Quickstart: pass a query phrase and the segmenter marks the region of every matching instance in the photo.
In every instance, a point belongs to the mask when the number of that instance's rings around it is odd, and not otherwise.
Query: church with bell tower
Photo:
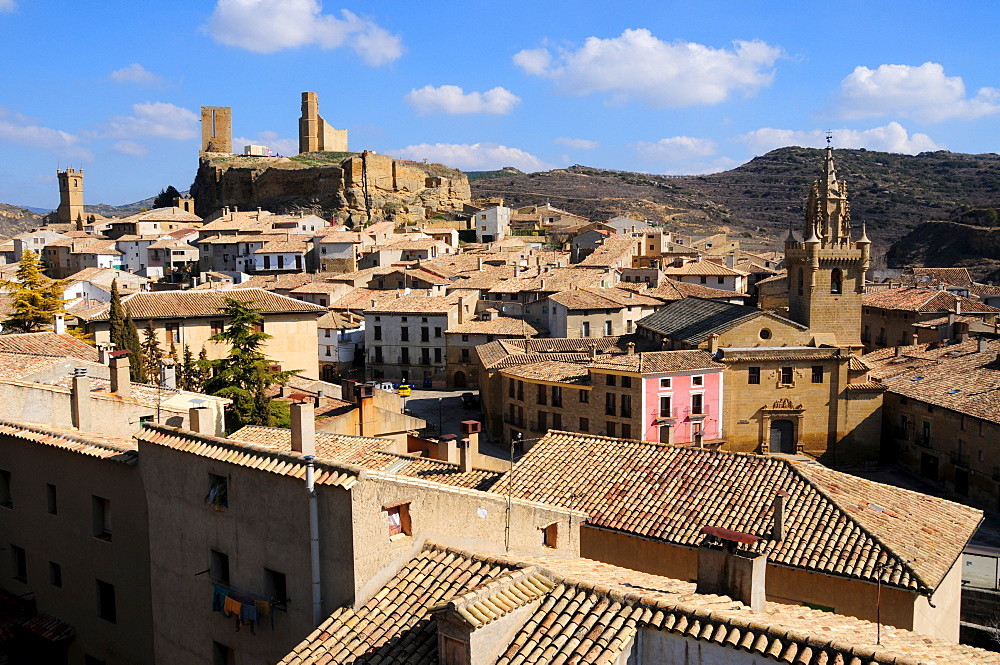
[[[814,182],[809,192],[801,241],[790,231],[785,243],[785,265],[787,272],[789,318],[808,327],[817,343],[845,348],[859,352],[862,346],[860,338],[862,303],[865,275],[869,268],[871,242],[862,223],[859,238],[853,239],[846,183],[837,177],[832,147],[826,147],[823,176]]]

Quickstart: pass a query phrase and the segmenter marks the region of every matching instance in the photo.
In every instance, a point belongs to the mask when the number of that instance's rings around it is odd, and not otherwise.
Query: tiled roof
[[[475,297],[475,291],[455,291],[445,296],[429,296],[422,294],[414,293],[379,303],[373,307],[369,306],[365,308],[366,314],[397,314],[446,313],[457,308],[459,299],[466,296]]]
[[[639,239],[628,236],[611,236],[590,254],[576,265],[581,267],[596,268],[607,267],[624,260],[635,252]]]
[[[696,297],[710,299],[731,299],[744,295],[731,291],[710,287],[705,285],[682,282],[672,279],[665,279],[659,286],[643,291],[644,295],[655,297],[661,300],[670,301],[688,297]]]
[[[502,372],[506,376],[536,381],[547,381],[577,385],[590,385],[590,376],[586,364],[552,360],[542,360],[527,364],[520,364]]]
[[[179,207],[173,206],[156,208],[138,213],[112,222],[114,224],[143,221],[161,221],[174,222],[178,221],[191,222],[201,222],[202,218]]]
[[[330,310],[357,310],[364,311],[374,307],[385,305],[399,297],[397,290],[382,290],[362,288],[356,288],[346,295],[330,303]]]
[[[960,305],[962,313],[983,312],[989,313],[1000,312],[1000,309],[985,305],[978,301],[956,295],[946,291],[926,289],[913,287],[903,287],[863,295],[862,302],[865,307],[930,313],[946,311],[955,312]]]
[[[325,460],[338,463],[355,464],[372,453],[393,444],[391,440],[379,438],[316,432],[316,456]],[[227,437],[232,440],[251,443],[286,452],[291,452],[291,430],[284,428],[257,426],[244,426]]]
[[[92,362],[98,362],[98,353],[96,349],[88,344],[67,334],[58,334],[54,332],[36,332],[32,333],[4,334],[0,336],[0,352],[75,358]]]
[[[1000,364],[996,361],[1000,353],[1000,342],[990,339],[984,352],[978,352],[978,340],[973,339],[962,343],[943,346],[925,345],[902,347],[902,357],[894,357],[895,348],[881,350],[862,356],[873,369],[870,376],[880,379],[887,390],[900,395],[995,423],[1000,423]]]
[[[919,493],[888,486],[827,469],[819,463],[608,438],[598,436],[550,431],[490,491],[503,494],[511,490],[514,497],[586,511],[594,525],[693,548],[703,540],[702,526],[714,526],[762,536],[751,549],[766,554],[771,562],[824,574],[857,578],[927,593],[938,586],[982,521],[982,511]],[[785,539],[770,540],[773,500],[778,491],[785,491]]]
[[[539,338],[499,340],[475,347],[483,367],[490,369],[499,369],[551,360],[555,361],[574,362],[589,360],[591,350],[600,353],[626,353],[629,343],[634,343],[636,352],[659,347],[637,335],[618,336],[583,338]]]
[[[321,244],[330,243],[362,243],[361,233],[341,230],[331,227],[327,227],[318,232],[313,236],[316,242]]]
[[[724,265],[711,261],[686,261],[683,266],[677,267],[672,265],[663,267],[662,270],[667,276],[699,276],[703,275],[708,276],[746,276],[748,273],[744,271],[732,269]]]
[[[430,481],[455,487],[484,491],[488,490],[501,476],[500,472],[478,469],[474,469],[468,472],[462,472],[457,464],[428,458],[381,451],[367,456],[358,463],[368,469]]]
[[[196,317],[219,316],[227,298],[250,304],[260,310],[263,315],[306,312],[325,313],[326,308],[315,305],[257,288],[236,288],[224,290],[140,292],[122,298],[122,302],[134,319]],[[106,305],[97,312],[86,316],[87,320],[94,321],[108,320],[108,309]]]
[[[511,335],[533,336],[538,334],[538,330],[526,321],[522,319],[499,316],[487,321],[474,320],[455,325],[447,329],[445,333],[476,334]]]
[[[942,284],[954,286],[971,286],[974,282],[968,268],[934,268],[912,267],[891,281],[906,284],[917,285],[929,283]]]
[[[18,439],[55,447],[85,455],[127,464],[136,464],[138,456],[136,443],[133,439],[105,434],[83,432],[73,429],[22,423],[12,421],[0,420],[0,434]]]
[[[570,310],[603,309],[613,309],[618,310],[627,306],[646,307],[655,306],[661,304],[660,300],[614,288],[601,289],[597,288],[583,288],[565,291],[550,295],[549,299],[564,306]]]
[[[805,326],[752,307],[694,297],[689,297],[668,304],[663,308],[637,321],[637,325],[672,339],[694,344],[699,344],[707,340],[710,335],[722,333],[742,323],[758,317],[771,317],[806,331]]]
[[[699,370],[720,370],[725,367],[722,363],[716,362],[709,353],[701,350],[677,350],[673,351],[661,351],[643,352],[602,358],[589,364],[590,368],[634,372],[642,374],[652,374]]]
[[[235,465],[253,468],[259,471],[305,479],[306,463],[302,454],[279,450],[273,447],[199,434],[178,428],[147,423],[142,431],[135,435],[139,441],[162,446]],[[358,480],[359,468],[329,463],[321,460],[316,462],[315,484],[320,485],[332,485],[350,489]]]
[[[254,254],[277,253],[305,253],[308,249],[305,235],[300,237],[285,237],[277,239],[272,239],[263,244],[261,248],[255,250]]]
[[[1000,654],[894,628],[882,626],[880,644],[876,644],[876,626],[870,622],[796,605],[769,603],[764,612],[754,612],[741,603],[724,596],[695,593],[694,584],[584,559],[554,556],[488,555],[427,544],[370,599],[358,608],[339,608],[286,656],[281,665],[436,665],[439,661],[437,616],[450,619],[457,615],[470,626],[484,625],[529,602],[539,603],[504,641],[496,665],[607,665],[624,661],[640,630],[656,630],[684,640],[685,653],[701,653],[701,645],[732,650],[725,662],[785,662],[800,665],[888,665],[1000,663]],[[530,580],[527,590],[509,590]]]
[[[776,274],[772,276],[765,279],[760,280],[756,282],[757,285],[764,284],[778,283],[783,281],[787,282],[787,270],[783,269]]]
[[[260,288],[268,291],[283,292],[289,292],[304,285],[323,282],[325,277],[322,273],[314,273],[294,272],[290,273],[280,273],[272,275],[262,274],[255,275],[240,284],[239,288]]]

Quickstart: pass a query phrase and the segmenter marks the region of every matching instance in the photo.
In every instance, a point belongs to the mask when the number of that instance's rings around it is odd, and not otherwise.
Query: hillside
[[[578,214],[601,219],[623,214],[670,222],[673,227],[705,232],[723,227],[757,234],[757,228],[779,239],[790,225],[800,227],[808,185],[821,173],[823,150],[790,147],[772,151],[732,170],[705,176],[659,176],[578,166],[533,174],[487,172],[471,182],[474,197],[503,196],[508,205],[517,206],[544,201]],[[968,155],[941,151],[913,156],[863,150],[834,150],[839,177],[847,181],[854,223],[868,222],[873,239],[887,245],[924,221],[949,218],[960,205],[975,208],[993,205],[1000,196],[1000,155]]]
[[[953,221],[931,221],[919,225],[905,236],[893,244],[886,256],[889,266],[920,265],[930,267],[968,267],[976,279],[987,281],[1000,280],[1000,228],[979,226]]]
[[[29,210],[11,205],[0,203],[0,234],[11,236],[19,234],[41,224],[41,215],[40,215]]]

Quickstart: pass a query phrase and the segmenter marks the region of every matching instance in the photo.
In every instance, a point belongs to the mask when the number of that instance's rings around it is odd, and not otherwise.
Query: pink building
[[[642,353],[642,387],[643,440],[677,444],[695,444],[718,440],[723,436],[721,415],[723,403],[723,366],[703,351],[660,351]]]

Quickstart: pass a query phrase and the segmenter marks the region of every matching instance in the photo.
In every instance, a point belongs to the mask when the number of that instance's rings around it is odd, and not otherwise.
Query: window
[[[608,374],[607,376],[606,374],[606,385],[609,386],[616,386],[616,376],[612,374]]]
[[[228,586],[230,582],[230,560],[227,554],[212,549],[210,552],[210,564],[209,571],[212,581],[216,583]]]
[[[622,394],[620,401],[620,413],[621,417],[631,417],[631,396]]]
[[[604,322],[604,336],[611,336],[613,328],[611,319]]]
[[[672,417],[672,398],[669,396],[661,396],[659,399],[659,418],[668,418]]]
[[[780,367],[780,385],[793,385],[793,367]]]
[[[799,269],[798,273],[797,288],[797,292],[799,296],[802,296],[804,291],[804,273],[803,269]]]
[[[621,437],[627,439],[631,438],[631,424],[621,424]]]
[[[691,377],[691,381],[693,386],[704,386],[704,375],[696,375]]]
[[[409,510],[409,504],[405,503],[386,508],[390,540],[395,539],[411,535],[411,526]]]
[[[468,348],[462,348],[460,354],[460,361],[464,363],[470,362],[470,352]]]
[[[378,363],[383,363],[384,361],[383,356],[383,352],[382,347],[377,346],[373,348],[374,352],[374,358],[373,362]]]
[[[13,507],[12,494],[11,475],[9,471],[4,470],[0,470],[0,506],[11,508]]]
[[[109,500],[98,496],[92,496],[92,535],[96,538],[109,542],[112,540],[111,523],[111,506]]]
[[[758,366],[752,366],[748,368],[748,384],[753,385],[759,385],[761,382],[761,368]]]
[[[700,276],[700,280],[699,280],[701,284],[707,284],[707,276]]]
[[[552,413],[552,429],[561,430],[562,426],[561,413]]]
[[[659,384],[661,389],[667,389],[671,388],[672,382],[671,378],[667,377],[668,378],[661,378]]]
[[[542,543],[544,547],[553,548],[557,548],[558,523],[554,523],[542,528]]]
[[[589,432],[589,418],[585,417],[579,417],[579,431],[584,433]]]
[[[536,385],[537,391],[536,403],[540,405],[547,405],[547,386],[541,384]]]
[[[695,415],[702,414],[704,413],[704,397],[701,393],[691,394],[691,413]]]
[[[518,379],[517,384],[517,399],[520,401],[524,401],[524,382]]]
[[[717,283],[720,285],[724,285],[725,283],[725,277],[723,276],[719,276],[717,279]]]
[[[823,383],[824,379],[824,374],[822,366],[812,366],[811,377],[811,382],[815,384],[819,384]]]
[[[400,363],[405,365],[406,364],[410,364],[409,352],[409,348],[403,347],[401,351]]]
[[[548,413],[544,411],[539,411],[537,414],[538,421],[537,425],[538,425],[537,429],[541,432],[546,432],[548,429]]]
[[[421,327],[421,342],[429,342],[430,337],[429,334],[429,327]]]
[[[766,340],[772,338],[772,332],[766,328],[762,328],[759,332],[759,338]]]
[[[213,642],[213,658],[212,665],[234,665],[235,661],[234,651],[232,648],[217,642]]]
[[[421,363],[425,365],[430,365],[430,348],[421,348]]]
[[[508,397],[511,399],[515,398],[515,379],[508,379]]]
[[[624,377],[621,377],[621,387],[626,388],[630,388],[631,386],[631,377],[626,376],[622,376]]]
[[[165,323],[166,339],[167,343],[176,343],[180,342],[180,326],[179,322],[169,322]]]
[[[553,407],[562,407],[562,388],[559,386],[552,386],[551,391],[551,403]]]
[[[440,327],[435,327],[434,330],[434,334],[435,338],[439,338],[442,337],[442,328]]]
[[[62,584],[61,565],[51,561],[49,563],[49,570],[50,584],[55,587],[62,588]]]
[[[443,350],[439,347],[434,349],[434,363],[443,363]]]
[[[587,320],[581,323],[581,337],[590,337],[590,324]]]
[[[27,574],[26,553],[24,548],[11,544],[10,548],[12,559],[12,574],[15,579],[22,582],[27,582]]]
[[[579,389],[579,403],[589,403],[589,391],[584,389]]]
[[[464,342],[468,342],[469,340],[469,336],[468,334],[465,334],[461,335],[461,341]]]
[[[275,603],[274,607],[283,611],[287,611],[287,603],[288,599],[287,594],[286,575],[282,573],[265,568],[265,592]]]
[[[605,411],[606,415],[616,415],[616,397],[614,393],[606,393],[606,407]]]
[[[117,623],[117,618],[115,592],[114,585],[100,580],[96,580],[98,605],[97,608],[98,617],[112,623]]]
[[[48,513],[54,515],[58,514],[57,491],[56,485],[51,484],[46,484],[47,510]]]
[[[610,437],[616,437],[616,423],[609,421],[606,424],[606,435]]]
[[[831,285],[830,290],[831,294],[838,294],[842,293],[842,271],[839,269],[834,269],[831,274]]]
[[[373,333],[373,339],[377,341],[382,341],[382,326],[374,326]]]
[[[211,320],[210,323],[211,334],[214,336],[220,334],[224,332],[224,320]]]
[[[228,481],[227,477],[209,473],[209,490],[205,500],[210,505],[217,511],[222,511],[228,509]]]
[[[401,341],[409,341],[409,328],[405,326],[400,328],[400,337]]]

